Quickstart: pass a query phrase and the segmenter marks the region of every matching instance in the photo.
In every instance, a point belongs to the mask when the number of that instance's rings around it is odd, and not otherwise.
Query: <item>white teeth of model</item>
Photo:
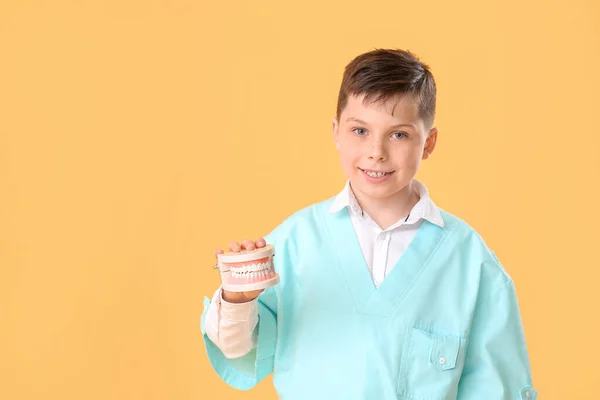
[[[380,173],[382,172],[377,173],[371,172],[366,172],[369,176],[374,177],[380,177],[384,175],[386,174],[384,173]]]
[[[268,274],[272,270],[272,265],[271,260],[263,263],[256,263],[244,266],[230,267],[231,272],[233,276],[241,277],[241,275],[245,273],[258,272],[263,271]]]

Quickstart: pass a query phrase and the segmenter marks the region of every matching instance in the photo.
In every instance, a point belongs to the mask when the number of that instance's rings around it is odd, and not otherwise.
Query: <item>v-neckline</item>
[[[393,269],[377,288],[374,283],[371,276],[347,207],[335,213],[328,213],[328,204],[322,210],[333,246],[337,262],[351,293],[356,310],[361,313],[382,317],[386,317],[402,300],[432,256],[436,251],[443,238],[447,236],[448,230],[426,220],[423,221],[414,238],[396,263]]]

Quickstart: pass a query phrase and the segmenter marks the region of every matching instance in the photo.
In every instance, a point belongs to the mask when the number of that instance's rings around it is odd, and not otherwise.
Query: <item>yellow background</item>
[[[345,184],[331,136],[331,119],[344,66],[355,56],[379,46],[411,49],[431,66],[438,83],[438,148],[418,173],[439,206],[467,221],[485,237],[517,284],[535,384],[543,399],[597,399],[599,316],[598,214],[600,170],[597,118],[600,62],[600,7],[596,1],[549,2],[425,1],[206,2],[186,0],[41,1],[1,1],[0,7],[0,399],[274,399],[271,377],[250,392],[237,392],[221,382],[206,359],[199,329],[203,295],[211,296],[219,283],[213,251],[233,240],[263,236],[293,211],[337,193]]]

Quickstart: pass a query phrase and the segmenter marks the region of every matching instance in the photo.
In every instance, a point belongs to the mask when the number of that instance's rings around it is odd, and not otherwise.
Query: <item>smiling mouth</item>
[[[376,178],[381,177],[392,174],[392,173],[396,171],[386,172],[378,171],[366,170],[359,168],[358,169],[370,176]]]

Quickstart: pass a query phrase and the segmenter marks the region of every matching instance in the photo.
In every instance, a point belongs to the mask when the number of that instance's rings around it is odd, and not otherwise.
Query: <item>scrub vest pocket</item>
[[[417,400],[444,400],[455,399],[457,395],[459,382],[464,364],[465,349],[466,340],[458,335],[435,333],[415,327],[408,330],[404,344],[398,380],[397,393],[403,398]]]

